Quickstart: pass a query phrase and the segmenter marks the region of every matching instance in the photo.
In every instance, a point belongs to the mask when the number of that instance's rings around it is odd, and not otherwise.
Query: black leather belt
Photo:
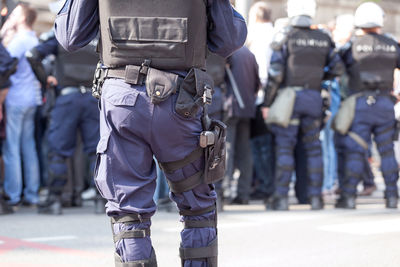
[[[83,86],[78,86],[80,87],[66,87],[62,89],[61,90],[59,94],[59,95],[63,96],[75,93],[79,93],[83,94],[87,93],[91,93],[91,88]]]

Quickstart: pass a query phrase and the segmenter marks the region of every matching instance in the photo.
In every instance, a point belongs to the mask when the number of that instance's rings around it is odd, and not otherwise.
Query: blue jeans
[[[24,199],[28,202],[34,204],[38,202],[38,190],[40,181],[39,174],[39,166],[34,137],[34,119],[36,107],[26,107],[12,106],[6,105],[7,114],[6,133],[6,138],[3,149],[3,155],[5,167],[5,177],[4,188],[6,193],[10,198],[9,204],[15,204],[20,202],[23,184],[22,178],[24,175],[24,182],[25,186],[24,193]],[[21,161],[24,163],[22,167]]]
[[[323,157],[324,171],[323,190],[330,190],[333,188],[334,184],[337,179],[337,158],[334,141],[334,131],[330,128],[331,124],[330,121],[321,132],[321,138]]]

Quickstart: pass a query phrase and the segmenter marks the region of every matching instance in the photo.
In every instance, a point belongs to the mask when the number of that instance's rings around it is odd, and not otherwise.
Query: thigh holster
[[[118,233],[115,233],[113,225],[118,223],[119,224],[130,225],[130,224],[146,222],[151,219],[143,218],[138,214],[131,214],[127,215],[118,217],[112,217],[111,220],[113,237],[114,243],[116,243],[124,239],[139,238],[144,238],[150,236],[150,228],[145,229],[141,229],[123,230]],[[123,262],[120,256],[115,252],[115,267],[157,267],[156,255],[155,254],[154,249],[152,249],[152,253],[149,259],[126,262]]]
[[[204,170],[198,172],[182,181],[174,182],[167,179],[171,190],[174,193],[180,193],[191,190],[201,184],[211,184],[223,179],[225,171],[226,151],[225,145],[226,143],[226,125],[219,121],[212,120],[209,130],[202,132],[200,138],[200,146],[186,157],[184,159],[172,162],[165,162],[163,163],[159,162],[159,165],[165,173],[173,173],[189,164],[198,160],[203,156],[205,160],[205,165]]]

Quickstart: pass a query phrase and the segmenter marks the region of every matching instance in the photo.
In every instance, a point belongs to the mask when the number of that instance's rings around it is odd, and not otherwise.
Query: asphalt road
[[[310,211],[308,206],[292,205],[290,212],[278,212],[266,211],[261,202],[253,202],[247,206],[227,206],[225,212],[219,214],[219,248],[220,254],[219,267],[332,267],[400,267],[400,211],[385,210],[381,197],[382,193],[378,192],[371,198],[359,199],[358,209],[354,211],[337,210],[329,203],[324,211]],[[37,215],[34,209],[22,208],[12,215],[0,216],[0,267],[32,267],[61,266],[108,267],[113,266],[113,245],[109,220],[105,215],[94,215],[91,203],[86,203],[83,208],[65,209],[62,216],[51,216]],[[159,211],[153,219],[152,238],[160,267],[169,267],[180,266],[178,253],[180,225],[177,212],[170,213]]]

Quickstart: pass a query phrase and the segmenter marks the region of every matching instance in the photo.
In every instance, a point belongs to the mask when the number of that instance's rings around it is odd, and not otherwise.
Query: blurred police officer
[[[9,78],[11,74],[15,72],[17,65],[18,61],[16,58],[12,58],[0,41],[0,121],[4,121],[3,107],[3,103],[5,99],[5,95],[7,94],[8,88],[10,84]],[[4,195],[2,179],[0,179],[0,214],[4,214],[11,213],[12,211],[11,207],[8,206],[5,200],[5,196]]]
[[[77,131],[80,130],[84,146],[84,151],[88,154],[91,167],[93,171],[96,158],[96,148],[99,138],[99,113],[96,100],[91,95],[91,86],[98,58],[96,51],[97,42],[93,41],[83,49],[74,53],[69,53],[59,45],[52,30],[45,37],[40,44],[28,52],[27,56],[32,68],[40,81],[47,83],[47,87],[52,85],[56,87],[56,95],[58,96],[50,115],[50,120],[48,138],[48,144],[49,148],[48,159],[49,181],[48,180],[49,194],[45,202],[39,204],[38,211],[40,213],[53,214],[57,215],[62,213],[61,202],[61,197],[63,188],[67,181],[68,174],[67,159],[73,155],[76,145]],[[53,55],[56,57],[55,64],[55,76],[47,76],[43,66],[42,61],[47,55]],[[96,213],[104,212],[104,203],[99,197],[96,203]]]
[[[334,50],[334,45],[329,35],[321,30],[311,28],[313,18],[315,14],[316,4],[314,0],[299,1],[295,0],[288,0],[288,15],[290,19],[290,25],[277,34],[272,44],[274,51],[271,60],[268,83],[266,89],[265,106],[263,110],[264,116],[271,125],[271,130],[275,133],[276,143],[276,190],[271,204],[273,210],[288,210],[288,196],[289,186],[294,166],[293,151],[297,141],[297,135],[300,129],[303,135],[303,140],[307,158],[307,170],[309,183],[308,192],[312,210],[318,210],[323,208],[323,203],[321,195],[323,172],[319,133],[323,114],[322,109],[323,102],[320,94],[321,83],[323,79],[336,75],[340,69],[340,60]],[[283,97],[275,104],[277,108],[284,111],[293,108],[292,113],[287,115],[287,122],[277,123],[271,121],[273,109],[268,109],[274,101],[278,89],[284,89],[291,97]],[[275,110],[275,115],[282,112]],[[289,99],[290,103],[286,103]]]
[[[111,217],[116,251],[116,266],[157,266],[155,253],[150,240],[150,219],[156,209],[153,198],[156,181],[156,170],[153,158],[153,153],[166,174],[172,192],[171,197],[177,204],[185,226],[181,234],[182,241],[180,251],[183,266],[217,266],[217,239],[215,206],[216,194],[212,185],[208,183],[222,178],[223,174],[213,172],[226,164],[223,158],[223,125],[214,122],[214,127],[209,128],[206,120],[201,121],[203,106],[211,100],[212,79],[203,71],[207,46],[213,52],[225,57],[243,44],[246,36],[246,27],[243,18],[233,10],[228,0],[211,1],[197,0],[142,1],[134,0],[103,0],[99,1],[67,1],[56,20],[56,35],[61,44],[68,50],[76,50],[87,44],[101,31],[100,55],[104,67],[97,70],[94,91],[95,96],[101,93],[100,140],[97,148],[96,183],[103,197],[107,199],[106,212]],[[199,145],[205,148],[206,156]],[[201,132],[209,129],[214,131]]]
[[[369,2],[360,5],[355,14],[355,26],[360,29],[352,40],[342,49],[341,54],[349,76],[349,86],[355,98],[354,117],[347,135],[344,140],[346,158],[345,163],[345,179],[341,196],[335,207],[351,209],[355,208],[356,188],[365,168],[366,163],[364,159],[372,133],[381,157],[381,168],[386,186],[385,196],[387,208],[397,208],[398,198],[398,166],[394,157],[393,140],[395,129],[394,104],[391,94],[393,87],[394,70],[400,67],[400,48],[397,41],[386,35],[381,33],[384,17],[384,12],[377,4]]]

